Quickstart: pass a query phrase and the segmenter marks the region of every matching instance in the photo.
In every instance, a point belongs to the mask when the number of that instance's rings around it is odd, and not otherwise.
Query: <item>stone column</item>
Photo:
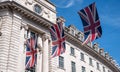
[[[27,38],[27,34],[28,26],[26,25],[22,25],[20,29],[21,29],[20,34],[20,42],[19,49],[20,47],[19,52],[19,56],[18,65],[19,67],[18,68],[19,72],[25,72],[25,60],[26,56],[25,47],[25,42]]]
[[[43,68],[42,72],[49,72],[49,51],[48,47],[49,49],[48,44],[48,36],[45,34],[44,33],[42,37],[43,43],[43,56],[42,54],[43,57],[42,68],[43,66],[42,70]]]
[[[37,65],[36,72],[42,72],[42,54],[43,56],[42,51],[43,47],[42,43],[42,39],[40,35],[38,37],[37,47],[38,46],[37,59]]]

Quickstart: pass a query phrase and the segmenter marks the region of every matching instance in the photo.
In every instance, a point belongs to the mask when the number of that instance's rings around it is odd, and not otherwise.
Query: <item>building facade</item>
[[[65,28],[66,42],[66,49],[65,53],[60,56],[52,58],[51,57],[52,46],[51,43],[51,39],[49,31],[50,26],[56,23],[56,7],[48,0],[0,0],[0,72],[48,72],[120,72],[120,71],[119,67],[108,53],[104,53],[104,50],[99,48],[98,44],[95,44],[92,46],[89,45],[91,44],[85,45],[83,47],[82,43],[84,36],[82,32],[78,30],[72,25],[71,25],[68,27],[63,27]],[[29,36],[31,32],[38,34],[38,38],[37,43],[38,47],[37,58],[37,62],[35,68],[32,69],[34,70],[25,70],[26,50],[25,42],[28,37],[29,39]]]

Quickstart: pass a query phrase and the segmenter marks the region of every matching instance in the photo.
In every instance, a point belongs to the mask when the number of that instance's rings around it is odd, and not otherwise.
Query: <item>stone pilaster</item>
[[[37,58],[37,65],[36,72],[42,72],[42,54],[43,56],[42,51],[43,48],[42,43],[42,39],[40,35],[38,37],[38,45],[37,43],[38,47]]]
[[[49,70],[49,65],[48,67],[49,64],[49,60],[48,62],[49,58],[49,53],[48,49],[49,51],[48,47],[49,49],[48,45],[49,47],[48,42],[48,37],[45,33],[42,37],[43,39],[43,57],[42,68],[43,66],[42,70],[43,68],[42,72],[48,72]]]
[[[10,36],[11,34],[9,44],[8,56],[7,61],[7,72],[20,72],[16,69],[18,69],[18,65],[19,55],[18,57],[19,53],[19,48],[20,50],[19,45],[20,32],[21,20],[20,19],[13,15],[12,16],[12,20],[11,31]]]
[[[25,72],[25,63],[26,53],[25,42],[27,38],[27,28],[28,30],[27,25],[23,24],[22,20],[21,22],[20,32],[20,36],[19,41],[20,39],[19,44],[20,42],[19,47],[19,54],[18,67],[18,71],[21,72]]]
[[[9,62],[8,58],[10,45],[11,34],[11,31],[12,27],[11,29],[12,25],[12,18],[9,16],[3,16],[2,19],[1,28],[2,36],[0,36],[0,71],[1,72],[1,71],[6,72],[8,68],[8,60]]]

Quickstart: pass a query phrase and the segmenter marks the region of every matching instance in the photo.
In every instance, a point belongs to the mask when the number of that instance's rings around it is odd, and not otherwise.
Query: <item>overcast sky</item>
[[[104,50],[110,54],[119,64],[120,66],[120,0],[50,0],[56,5],[57,9],[57,16],[63,16],[66,20],[65,25],[67,26],[71,24],[72,24],[76,27],[81,31],[83,31],[82,21],[81,20],[78,14],[77,13],[79,10],[84,8],[90,4],[94,2],[96,3],[96,5],[101,24],[103,33],[102,37],[94,41],[94,42],[98,42],[100,46],[100,48],[104,48]]]

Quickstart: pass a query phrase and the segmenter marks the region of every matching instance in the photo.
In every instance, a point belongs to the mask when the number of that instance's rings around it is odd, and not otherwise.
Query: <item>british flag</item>
[[[63,23],[61,22],[57,22],[59,23],[52,25],[54,26],[51,26],[50,30],[52,41],[52,57],[59,56],[60,56],[60,54],[64,53],[66,48],[65,47],[65,36],[63,27]]]
[[[26,65],[25,65],[27,70],[28,69],[35,67],[37,56],[37,35],[35,33],[31,32],[29,40],[28,38],[27,40],[26,43],[27,41],[26,48]]]
[[[100,21],[99,18],[95,4],[96,3],[93,3],[91,4],[87,7],[86,7],[78,12],[78,13],[80,16],[83,23],[84,30],[85,40],[83,43],[83,44],[94,41],[96,39],[100,37],[101,37],[102,33],[102,29],[100,25]]]

